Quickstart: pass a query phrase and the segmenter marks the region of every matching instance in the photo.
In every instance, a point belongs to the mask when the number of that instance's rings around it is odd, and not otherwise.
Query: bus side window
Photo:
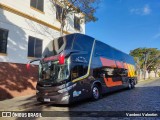
[[[93,43],[93,38],[87,37],[82,36],[84,35],[79,35],[81,36],[77,36],[75,40],[74,38],[73,48],[71,49],[83,51],[87,51],[89,55],[90,55]]]
[[[104,51],[103,44],[100,44],[97,40],[96,42],[94,56],[96,57],[105,56],[104,52],[102,51]]]
[[[71,79],[73,80],[80,77],[85,75],[87,72],[88,67],[84,65],[75,65],[71,70]]]
[[[128,72],[126,69],[122,68],[121,69],[120,68],[118,72],[120,76],[125,77],[127,76]]]

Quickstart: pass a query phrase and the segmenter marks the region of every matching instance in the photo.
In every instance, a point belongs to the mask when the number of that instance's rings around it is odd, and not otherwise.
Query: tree
[[[144,73],[144,78],[145,80],[145,75],[146,77],[145,72],[146,70],[150,72],[150,71],[155,70],[153,71],[157,70],[157,69],[160,64],[160,50],[159,50],[156,48],[136,48],[138,49],[133,49],[135,50],[130,51],[130,55],[132,55],[134,57],[135,61],[139,61],[137,62],[136,62],[140,69],[143,69]]]
[[[80,18],[79,23],[84,22],[96,21],[98,19],[95,16],[96,9],[98,8],[98,3],[99,5],[100,0],[51,0],[52,4],[53,2],[53,7],[58,8],[60,4],[61,8],[59,10],[60,14],[59,17],[59,21],[61,25],[60,35],[62,36],[63,35],[63,31],[65,24],[65,22],[69,14],[81,14]]]

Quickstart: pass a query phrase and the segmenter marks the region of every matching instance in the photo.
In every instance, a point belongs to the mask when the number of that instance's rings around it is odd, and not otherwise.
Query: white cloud
[[[151,9],[149,5],[146,4],[143,8],[134,8],[130,9],[130,11],[132,14],[143,15],[149,15],[151,13]]]
[[[130,11],[131,13],[140,14],[140,9],[138,9],[132,8]]]
[[[156,38],[160,38],[160,33],[159,33],[153,36],[155,37],[152,38],[158,39]]]
[[[145,5],[143,9],[143,14],[146,15],[147,15],[151,13],[151,9],[150,9],[149,5]]]

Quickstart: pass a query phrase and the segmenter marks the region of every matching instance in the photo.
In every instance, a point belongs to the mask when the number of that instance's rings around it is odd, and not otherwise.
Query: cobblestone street
[[[160,79],[156,79],[158,80],[149,80],[141,82],[137,84],[135,89],[129,90],[122,90],[118,92],[116,92],[104,95],[103,98],[97,101],[92,102],[88,100],[86,100],[70,106],[56,105],[50,104],[52,103],[47,104],[43,104],[37,103],[37,102],[34,96],[24,99],[25,103],[20,105],[19,109],[13,107],[13,104],[11,108],[12,109],[8,108],[8,110],[28,111],[114,111],[112,112],[121,111],[160,111]],[[69,119],[67,120],[78,119],[86,119],[86,117],[80,118],[81,117],[73,118],[69,117],[65,117],[57,118],[59,117],[54,117],[54,119]],[[128,118],[125,118],[126,120],[131,119],[147,119],[151,120],[160,119],[160,118],[156,118],[152,117],[148,118],[147,117],[143,118],[137,118],[132,117]],[[108,118],[111,119],[115,120],[120,119],[124,119],[122,118]],[[47,118],[33,118],[36,119],[45,119]],[[101,117],[98,119],[107,119],[102,117]],[[95,119],[97,118],[90,117],[90,119]],[[48,117],[47,119],[53,119],[53,118]],[[7,110],[7,108],[3,108],[3,110]],[[21,118],[13,118],[18,120]]]

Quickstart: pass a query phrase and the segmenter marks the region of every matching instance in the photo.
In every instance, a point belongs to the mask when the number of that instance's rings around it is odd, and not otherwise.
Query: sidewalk
[[[147,79],[143,80],[145,79],[138,80],[138,83],[144,82],[147,81],[145,82],[150,81],[160,79],[159,77],[157,78],[153,78]]]
[[[0,101],[0,110],[3,111],[21,111],[25,109],[31,108],[32,107],[36,107],[37,104],[37,106],[41,104],[40,103],[36,101],[36,99],[35,95],[27,95],[29,96],[16,97],[12,99],[8,99],[6,100]]]

